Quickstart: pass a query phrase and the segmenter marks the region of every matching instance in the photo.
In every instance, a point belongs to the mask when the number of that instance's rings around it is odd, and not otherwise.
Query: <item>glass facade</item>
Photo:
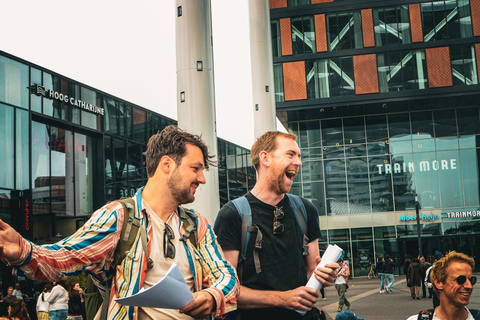
[[[147,180],[144,155],[149,137],[176,121],[81,84],[0,51],[0,150],[0,162],[4,169],[0,174],[0,218],[9,223],[26,238],[38,243],[50,243],[71,234],[83,224],[95,210],[107,202],[124,197],[133,196],[137,189],[145,184]],[[249,151],[218,138],[220,197],[222,205],[234,198],[242,195],[255,184],[255,173],[251,165]]]
[[[390,254],[394,257],[399,274],[404,257],[418,255],[416,205],[418,204],[423,256],[431,260],[437,251],[461,250],[479,261],[480,224],[479,123],[480,99],[478,77],[480,49],[479,32],[472,22],[480,16],[468,0],[451,0],[415,3],[411,1],[396,1],[394,5],[381,1],[358,2],[352,1],[311,1],[311,5],[289,2],[270,9],[273,34],[275,91],[277,112],[281,112],[286,126],[298,135],[303,164],[292,191],[310,200],[318,208],[320,225],[324,234],[319,241],[321,251],[330,243],[340,245],[345,251],[343,256],[351,262],[353,276],[365,276],[378,255]],[[308,38],[292,38],[292,45],[305,48],[311,42],[317,44],[313,53],[293,49],[291,54],[281,48],[289,45],[289,35],[278,26],[289,19],[297,21],[314,21],[308,27],[315,32]],[[303,60],[306,72],[291,73],[292,64],[298,65]],[[303,46],[293,42],[304,41]]]

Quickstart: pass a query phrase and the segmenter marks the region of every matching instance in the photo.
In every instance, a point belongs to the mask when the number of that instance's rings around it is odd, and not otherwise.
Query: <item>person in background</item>
[[[25,298],[28,298],[28,295],[21,292],[21,288],[20,283],[16,283],[15,285],[15,289],[13,291],[13,295],[17,297],[17,299],[22,300]]]
[[[30,320],[27,310],[24,304],[23,300],[16,299],[12,301],[11,302],[8,307],[8,316],[6,317],[0,317],[0,320]],[[13,291],[13,286],[12,289]]]
[[[407,257],[404,262],[403,265],[403,272],[406,277],[407,283],[407,287],[408,285],[408,268],[411,263],[411,259]]]
[[[85,319],[85,310],[84,297],[84,293],[78,282],[74,282],[76,283],[73,283],[71,289],[69,293],[68,310],[68,315],[71,316],[77,316],[76,319],[79,319],[81,316],[81,319]]]
[[[432,264],[427,261],[426,261],[424,257],[421,257],[420,259],[420,263],[422,274],[422,298],[427,298],[427,292],[428,288],[427,288],[424,280],[426,276],[426,272],[431,265]],[[431,298],[431,294],[429,291],[429,298]]]
[[[395,264],[390,256],[391,255],[386,255],[385,258],[384,267],[385,277],[387,281],[386,293],[393,293],[392,289],[391,289],[394,283],[393,268],[394,270]]]
[[[67,292],[65,281],[61,281],[59,282],[54,282],[54,285],[50,293],[47,298],[49,305],[49,312],[50,320],[66,320],[68,313],[68,290]]]
[[[433,266],[434,266],[436,262],[444,257],[443,253],[439,252],[435,252],[435,260],[433,265],[428,269],[427,269],[425,278],[426,286],[429,287],[429,292],[431,292],[432,300],[433,307],[434,309],[439,306],[440,302],[439,298],[436,292],[433,288],[433,281],[431,275],[432,275],[431,271],[433,270]]]
[[[377,264],[376,269],[378,273],[378,275],[380,279],[380,293],[385,293],[384,281],[385,279],[384,265],[384,261],[382,257],[380,256],[377,261]]]
[[[36,309],[37,317],[38,320],[48,320],[50,319],[49,314],[49,304],[47,298],[51,291],[53,287],[51,283],[46,283],[48,284],[45,284],[42,292],[37,299]]]
[[[440,305],[434,309],[421,311],[419,314],[411,316],[407,320],[423,319],[448,320],[472,320],[480,318],[480,314],[479,310],[467,309],[473,289],[478,277],[471,275],[475,267],[475,263],[474,259],[462,253],[451,251],[443,258],[434,263],[432,270],[431,277],[434,286],[433,287],[440,300]]]
[[[16,296],[13,295],[14,288],[11,286],[9,286],[7,290],[7,297],[6,295],[3,299],[3,301],[9,304],[14,301],[17,300],[18,300]]]
[[[349,311],[351,306],[349,301],[348,300],[345,296],[346,290],[347,290],[347,286],[348,276],[351,274],[347,265],[343,263],[343,259],[339,258],[337,262],[339,264],[339,268],[337,270],[337,277],[335,281],[335,287],[337,291],[337,293],[339,297],[338,312],[340,312],[343,310],[343,306],[345,305]]]
[[[422,280],[422,273],[420,263],[418,258],[413,258],[412,261],[409,266],[407,271],[408,281],[410,285],[410,291],[412,299],[415,299],[420,300],[419,293],[420,287]]]

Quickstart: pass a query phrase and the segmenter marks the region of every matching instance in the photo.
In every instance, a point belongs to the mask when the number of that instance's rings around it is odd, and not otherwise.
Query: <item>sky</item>
[[[4,2],[2,6],[3,13],[0,22],[0,50],[8,53],[77,81],[176,120],[176,78],[175,33],[176,4],[174,0],[141,0],[137,1],[115,0],[84,0],[80,1],[62,0],[17,0]],[[248,1],[236,1],[233,13],[231,0],[211,0],[214,56],[215,93],[218,137],[247,148],[253,144],[253,104],[251,80],[248,16]]]

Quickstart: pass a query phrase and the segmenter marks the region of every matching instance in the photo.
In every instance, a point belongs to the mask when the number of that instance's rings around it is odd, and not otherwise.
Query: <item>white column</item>
[[[211,0],[176,0],[176,55],[177,77],[177,110],[179,127],[192,133],[201,135],[208,146],[210,154],[217,155],[217,139],[215,113],[213,64],[213,52],[211,18]],[[194,209],[206,217],[212,224],[220,208],[218,171],[216,167],[211,167],[209,171],[205,171],[206,184],[199,187],[196,192],[195,202],[186,206]]]
[[[276,114],[274,90],[273,63],[271,37],[270,12],[268,0],[249,0],[249,16],[250,38],[251,63],[252,75],[253,106],[254,114],[254,135],[255,139],[262,135],[265,131],[276,130]]]

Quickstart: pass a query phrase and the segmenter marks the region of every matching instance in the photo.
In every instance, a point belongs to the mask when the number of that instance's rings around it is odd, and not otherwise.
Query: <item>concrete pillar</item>
[[[215,113],[213,64],[213,53],[211,15],[211,0],[176,0],[176,55],[177,77],[177,110],[179,127],[195,134],[200,134],[208,146],[211,154],[217,155],[217,139]],[[206,217],[212,224],[220,208],[218,171],[216,167],[212,167],[209,171],[204,171],[207,182],[196,190],[195,202],[186,206],[194,209]]]
[[[273,64],[272,51],[269,0],[249,0],[249,15],[250,41],[252,80],[253,103],[254,113],[254,138],[256,139],[266,131],[272,130],[276,130],[276,114],[274,90]]]

